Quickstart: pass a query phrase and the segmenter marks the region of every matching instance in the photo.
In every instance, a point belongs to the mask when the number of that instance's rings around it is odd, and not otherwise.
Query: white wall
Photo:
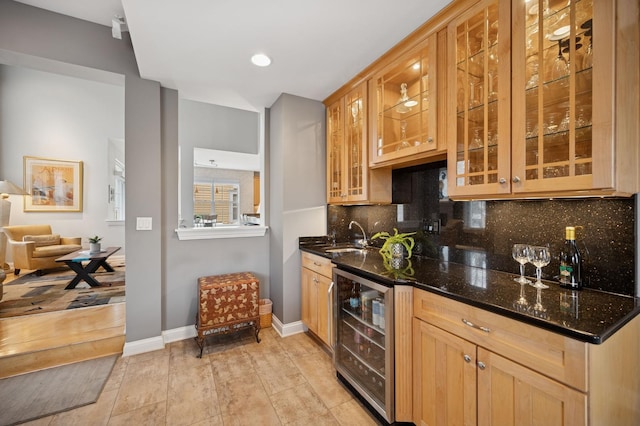
[[[97,234],[104,237],[102,243],[106,246],[121,246],[124,252],[124,226],[109,226],[105,221],[108,216],[108,205],[109,163],[108,146],[110,138],[124,139],[124,87],[115,85],[15,66],[0,65],[0,178],[10,180],[19,185],[23,186],[23,155],[83,162],[83,212],[23,212],[23,197],[11,196],[12,205],[10,224],[49,223],[57,234],[83,237],[83,244],[88,247],[87,237]]]

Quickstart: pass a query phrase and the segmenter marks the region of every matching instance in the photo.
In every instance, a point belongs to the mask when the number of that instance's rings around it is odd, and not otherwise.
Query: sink
[[[364,249],[359,248],[355,247],[345,247],[341,248],[336,248],[326,249],[325,252],[330,253],[343,253],[356,252],[360,252],[364,250]]]

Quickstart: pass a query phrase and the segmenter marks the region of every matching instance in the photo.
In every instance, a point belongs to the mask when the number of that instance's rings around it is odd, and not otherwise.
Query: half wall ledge
[[[216,226],[218,227],[206,228],[179,228],[175,230],[179,240],[217,239],[226,238],[263,237],[266,233],[269,227],[265,226]]]

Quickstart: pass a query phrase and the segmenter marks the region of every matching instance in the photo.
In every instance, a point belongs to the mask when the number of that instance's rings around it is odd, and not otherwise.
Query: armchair
[[[61,237],[57,234],[53,234],[50,225],[15,225],[13,226],[5,226],[3,229],[7,237],[10,246],[14,264],[14,274],[18,275],[21,269],[36,270],[41,272],[45,269],[59,268],[60,264],[55,262],[55,259],[82,248],[81,243],[81,237]]]

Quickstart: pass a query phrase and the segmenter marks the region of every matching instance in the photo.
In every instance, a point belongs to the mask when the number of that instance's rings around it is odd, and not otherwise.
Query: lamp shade
[[[1,182],[0,180],[0,194],[26,195],[29,195],[24,190],[24,189],[18,186],[10,181],[6,180],[2,180]]]

